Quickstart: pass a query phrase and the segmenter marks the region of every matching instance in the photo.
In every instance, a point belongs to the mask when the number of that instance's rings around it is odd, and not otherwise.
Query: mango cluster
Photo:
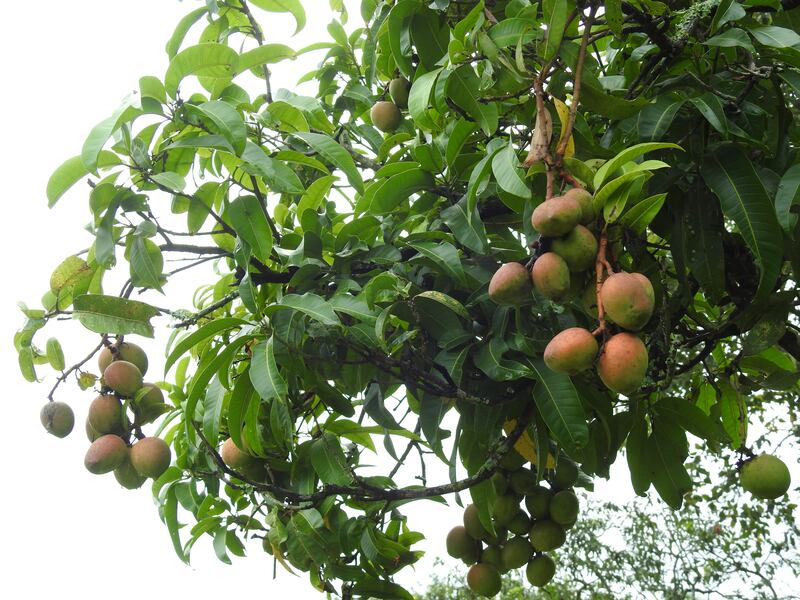
[[[408,101],[411,85],[409,81],[401,77],[399,77],[391,80],[388,86],[388,91],[392,101],[380,101],[375,103],[370,112],[370,116],[373,124],[380,130],[386,133],[390,133],[396,130],[402,122],[403,118],[401,110],[408,109]]]
[[[656,303],[653,286],[647,277],[639,273],[612,273],[602,283],[598,294],[595,276],[590,277],[582,295],[582,303],[587,313],[598,317],[597,301],[601,303],[605,320],[615,325],[620,331],[608,336],[610,329],[599,330],[605,340],[601,349],[594,332],[578,327],[569,328],[555,335],[544,351],[544,362],[554,371],[572,376],[596,366],[599,377],[608,388],[617,393],[630,394],[641,388],[648,368],[648,352],[642,340],[632,333],[641,330],[651,318]],[[560,303],[577,296],[586,279],[586,272],[594,269],[597,261],[598,241],[588,226],[598,219],[593,196],[583,188],[572,188],[563,195],[554,197],[537,206],[532,215],[532,225],[542,236],[542,247],[548,249],[536,258],[529,273],[526,267],[518,263],[505,263],[496,272],[489,283],[489,296],[498,304],[519,305],[529,301],[533,288],[541,296]]]
[[[168,444],[158,437],[143,437],[129,445],[132,431],[152,422],[163,413],[166,405],[162,391],[155,384],[143,382],[143,377],[148,368],[148,358],[140,346],[126,342],[118,342],[115,346],[103,348],[98,357],[98,365],[101,372],[101,392],[90,404],[85,425],[86,434],[91,444],[85,456],[84,465],[93,475],[113,472],[119,484],[128,489],[140,488],[147,478],[158,478],[171,464],[171,452]],[[70,433],[74,425],[74,414],[69,406],[62,402],[51,402],[43,407],[40,416],[46,431],[58,437],[64,437]],[[128,408],[133,414],[133,422],[128,415]]]
[[[447,534],[446,545],[448,554],[470,565],[467,575],[467,586],[479,596],[492,597],[500,592],[502,586],[501,575],[510,571],[525,567],[526,578],[531,585],[539,587],[546,585],[554,576],[556,568],[555,562],[549,553],[565,544],[567,532],[576,522],[579,512],[579,501],[573,489],[579,477],[578,467],[569,459],[561,458],[554,471],[548,473],[548,486],[542,485],[534,470],[521,466],[512,470],[499,470],[491,478],[497,496],[491,510],[493,532],[489,531],[480,520],[478,508],[473,504],[467,506],[463,514],[463,525],[455,527]]]

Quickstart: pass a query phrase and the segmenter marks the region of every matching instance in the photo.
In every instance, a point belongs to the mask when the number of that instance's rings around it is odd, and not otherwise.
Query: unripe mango
[[[542,552],[550,551],[563,545],[566,540],[566,533],[563,527],[551,520],[541,520],[534,523],[530,532],[530,541],[535,550]]]
[[[508,525],[508,530],[512,533],[518,535],[525,535],[529,532],[531,525],[531,521],[527,514],[522,510],[518,510],[515,516]]]
[[[370,113],[371,119],[374,125],[380,130],[387,133],[392,132],[397,129],[402,121],[402,115],[399,109],[393,102],[383,101],[379,101],[374,104]]]
[[[576,495],[570,490],[563,490],[558,492],[552,497],[549,509],[550,518],[555,522],[563,526],[575,522],[577,518],[579,510],[579,501]]]
[[[72,430],[74,426],[74,414],[70,406],[63,402],[55,402],[49,402],[43,406],[40,412],[40,420],[47,432],[57,437],[62,438],[66,437]]]
[[[123,440],[118,435],[108,434],[100,437],[91,444],[85,456],[84,465],[92,474],[102,474],[110,472],[119,467],[127,458],[128,452],[128,448]]]
[[[114,470],[114,476],[118,483],[123,487],[131,490],[140,488],[143,485],[147,478],[139,474],[130,462],[130,457],[128,456],[122,464]]]
[[[469,588],[474,592],[479,595],[487,597],[492,597],[496,595],[500,592],[502,585],[502,581],[499,571],[494,567],[486,563],[479,563],[471,566],[467,574],[467,583]]]
[[[648,354],[645,345],[639,338],[632,334],[623,332],[615,335],[608,339],[604,345],[598,361],[598,374],[605,385],[613,391],[624,394],[631,394],[640,388],[646,375],[648,366]]]
[[[566,262],[570,271],[577,272],[588,269],[594,265],[596,258],[598,248],[598,244],[594,234],[582,225],[576,225],[568,234],[561,238],[555,239],[552,244],[552,251],[561,256]]]
[[[407,79],[400,77],[390,80],[388,88],[389,93],[395,105],[399,108],[404,109],[408,108],[408,101],[411,84]]]
[[[519,509],[519,498],[512,494],[507,494],[496,497],[492,511],[492,515],[496,524],[503,526],[508,526],[515,516]]]
[[[531,219],[534,229],[543,236],[550,237],[557,237],[567,234],[578,224],[582,216],[581,204],[574,198],[563,196],[557,196],[543,202],[534,209]]]
[[[490,298],[497,304],[510,305],[519,305],[531,300],[531,278],[526,268],[517,262],[503,264],[494,274],[489,284],[488,293]]]
[[[133,466],[140,475],[156,479],[169,467],[171,460],[171,452],[168,444],[158,437],[147,437],[137,441],[130,449],[130,461]]]
[[[528,564],[526,570],[526,577],[530,584],[538,587],[542,587],[548,583],[554,576],[556,568],[554,561],[547,555],[543,554],[533,558]]]
[[[597,217],[597,211],[594,205],[594,199],[591,193],[584,189],[580,188],[572,188],[565,193],[564,196],[576,200],[579,204],[581,208],[581,217],[579,221],[580,224],[587,225],[593,222]]]
[[[87,419],[89,424],[94,432],[101,434],[116,433],[121,433],[124,428],[124,415],[123,406],[121,402],[116,396],[103,394],[96,397],[91,403],[89,407]]]
[[[138,367],[132,363],[125,361],[120,360],[112,362],[103,373],[103,384],[110,388],[122,396],[133,397],[143,383],[142,374]]]
[[[117,343],[118,360],[122,360],[133,363],[140,371],[142,375],[146,374],[148,367],[148,359],[146,354],[142,348],[135,344],[128,342]],[[98,359],[98,364],[101,374],[110,365],[113,360],[113,355],[111,351],[108,347],[104,347],[99,354]]]
[[[655,297],[653,287],[649,279],[642,274],[620,272],[612,275],[603,282],[600,294],[600,298],[607,318],[625,329],[637,331],[643,328],[651,318],[655,305]]]
[[[597,293],[595,281],[591,281],[584,289],[581,295],[581,306],[584,312],[589,316],[595,319],[599,317],[597,302]]]
[[[571,283],[569,267],[563,258],[554,252],[546,252],[537,258],[532,267],[531,274],[531,279],[537,292],[549,299],[558,302],[569,296]]]
[[[532,518],[537,519],[545,517],[549,514],[549,505],[551,500],[552,492],[547,488],[540,485],[526,495],[525,502],[528,511]]]
[[[776,499],[784,495],[790,487],[791,481],[790,473],[787,466],[781,459],[769,454],[762,454],[749,460],[743,464],[740,474],[740,482],[743,488],[759,499]]]
[[[529,469],[525,468],[521,468],[510,474],[510,485],[511,489],[521,495],[524,495],[529,493],[536,488],[538,483],[535,474]]]
[[[508,571],[503,564],[501,548],[498,546],[487,546],[481,553],[480,558],[480,562],[493,566],[501,573]]]
[[[167,407],[162,390],[153,383],[143,383],[132,404],[132,409],[136,416],[136,424],[141,425],[151,423],[167,410]]]
[[[563,455],[561,455],[558,460],[553,479],[553,483],[557,488],[562,489],[570,488],[576,484],[579,478],[579,468],[575,462]]]
[[[597,342],[591,332],[584,328],[574,327],[565,330],[553,337],[546,347],[544,353],[545,364],[553,371],[569,375],[574,375],[590,368],[594,362],[599,349]]]

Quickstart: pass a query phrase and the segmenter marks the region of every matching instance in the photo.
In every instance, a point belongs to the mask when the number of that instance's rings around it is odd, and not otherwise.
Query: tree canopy
[[[776,507],[790,483],[782,461],[759,467],[747,427],[768,428],[771,410],[792,418],[798,410],[800,215],[800,9],[796,0],[704,0],[700,2],[531,0],[362,0],[356,15],[340,0],[331,0],[330,38],[301,49],[271,42],[267,22],[275,12],[290,13],[300,31],[312,4],[294,0],[207,0],[186,14],[165,47],[170,62],[165,74],[142,76],[136,93],[90,131],[78,155],[62,163],[46,184],[50,207],[75,185],[86,182],[92,241],[89,250],[58,258],[40,307],[22,305],[26,321],[14,340],[23,376],[34,382],[50,367],[57,378],[41,416],[47,431],[69,435],[74,413],[57,397],[62,384],[100,393],[89,407],[87,469],[115,474],[124,487],[139,487],[148,476],[177,555],[187,562],[194,542],[209,535],[221,561],[244,554],[245,540],[256,537],[283,567],[307,573],[314,588],[346,597],[412,598],[392,577],[419,559],[421,534],[402,512],[409,502],[469,497],[483,545],[463,559],[486,566],[489,548],[504,548],[512,516],[524,520],[516,539],[531,540],[524,563],[555,547],[533,531],[543,523],[567,537],[574,522],[571,495],[562,514],[536,515],[535,490],[570,495],[573,485],[590,491],[623,451],[635,492],[643,496],[651,487],[672,510],[702,499],[685,464],[696,455],[726,456],[725,477],[743,469],[743,487]],[[271,68],[308,53],[319,57],[318,67],[300,77],[317,91],[307,96],[273,85]],[[156,327],[171,330],[162,382],[143,384],[147,363],[133,336],[153,337]],[[66,315],[97,336],[85,356],[65,358],[54,331]],[[191,309],[175,305],[169,286],[202,273]],[[430,481],[425,466],[441,462],[450,479]],[[128,279],[119,293],[108,289],[111,274]]]

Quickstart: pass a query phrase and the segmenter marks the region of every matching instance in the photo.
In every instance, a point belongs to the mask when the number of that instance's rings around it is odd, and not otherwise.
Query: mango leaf
[[[480,254],[486,254],[488,247],[488,241],[485,228],[476,207],[470,215],[467,211],[467,199],[465,196],[455,204],[441,212],[441,216],[458,242],[471,250]]]
[[[286,309],[296,310],[325,325],[335,326],[341,324],[333,309],[322,297],[311,293],[307,293],[302,295],[294,294],[290,294],[283,297],[281,301],[269,306],[265,311],[269,315],[279,310]]]
[[[63,291],[73,296],[82,294],[86,292],[90,285],[96,269],[92,267],[84,260],[77,256],[69,256],[55,269],[51,275],[49,285],[51,291],[57,295]]]
[[[445,92],[452,100],[480,125],[486,135],[492,135],[498,127],[498,109],[495,103],[482,104],[479,100],[481,96],[479,90],[480,82],[471,65],[462,65],[453,72],[447,80]]]
[[[683,464],[688,454],[688,446],[684,431],[678,426],[662,420],[655,423],[651,434],[647,441],[648,461],[651,479],[656,490],[664,501],[673,509],[677,509],[681,507],[684,494],[692,489],[692,481]]]
[[[151,240],[139,235],[133,237],[130,254],[130,267],[131,281],[134,286],[162,290],[162,276],[164,261],[160,248]]]
[[[263,263],[267,262],[270,258],[273,244],[273,234],[268,222],[268,218],[258,199],[254,196],[240,196],[230,203],[228,210],[228,215],[236,232],[252,249],[254,255]]]
[[[760,43],[766,46],[777,48],[790,48],[800,45],[800,36],[797,32],[787,28],[775,26],[764,26],[762,27],[753,27],[748,29],[748,32]]]
[[[292,14],[296,22],[296,27],[295,34],[302,30],[305,26],[306,22],[306,14],[304,9],[300,0],[249,0],[252,4],[268,12],[276,12],[280,13],[287,12]]]
[[[280,62],[286,59],[294,59],[298,54],[291,48],[282,44],[265,44],[254,49],[240,54],[237,64],[237,74],[259,66]]]
[[[198,344],[222,332],[229,331],[244,325],[249,325],[247,321],[236,318],[227,317],[212,320],[201,327],[196,331],[181,340],[169,354],[165,363],[164,374],[168,373],[172,365],[185,353]]]
[[[409,93],[408,106],[409,112],[417,125],[426,129],[433,129],[433,123],[428,115],[428,111],[430,104],[430,96],[439,75],[444,70],[440,67],[417,77],[413,82],[411,89]]]
[[[409,36],[410,17],[421,10],[421,3],[417,0],[399,0],[391,10],[387,18],[388,38],[388,43],[397,66],[401,73],[410,78],[413,74],[413,69],[410,52],[406,52],[407,48],[403,44],[403,40],[407,40]]]
[[[194,10],[186,15],[180,20],[168,42],[165,49],[170,60],[177,54],[186,35],[193,25],[208,12],[208,8],[203,7]]]
[[[222,85],[231,80],[236,72],[238,61],[238,55],[235,50],[226,45],[214,43],[204,43],[187,48],[180,52],[171,60],[164,78],[165,89],[171,98],[175,98],[181,82],[184,78],[190,75],[196,75],[218,83]]]
[[[64,193],[82,178],[90,173],[83,161],[81,156],[76,156],[66,161],[55,170],[49,179],[47,184],[46,193],[48,200],[48,206],[52,208]],[[102,169],[122,164],[120,158],[114,153],[110,151],[101,150],[97,156],[96,167]]]
[[[640,140],[655,140],[663,138],[671,125],[678,112],[685,102],[684,99],[673,100],[670,96],[663,96],[658,98],[656,102],[642,109],[637,118],[636,125]]]
[[[728,48],[733,47],[740,47],[752,53],[756,52],[746,32],[738,28],[731,28],[718,35],[712,37],[703,42],[707,46]]]
[[[293,136],[301,139],[324,158],[343,171],[351,185],[359,192],[363,194],[364,190],[364,184],[359,171],[356,166],[353,158],[346,149],[329,136],[322,134],[307,132],[295,132]]]
[[[623,215],[620,219],[620,223],[638,235],[643,235],[649,225],[658,213],[663,205],[667,195],[666,193],[660,193],[649,197],[630,207]]]
[[[539,46],[539,53],[543,59],[548,60],[552,59],[555,55],[561,43],[567,21],[569,8],[567,0],[543,0],[542,5],[542,9],[546,30],[545,37]]]
[[[686,246],[688,262],[692,272],[702,287],[707,298],[713,302],[720,301],[725,293],[725,256],[722,240],[722,233],[724,229],[721,211],[711,197],[703,196],[692,199],[684,205],[683,225],[688,231]]]
[[[530,363],[537,375],[537,382],[533,392],[534,400],[545,423],[556,441],[570,453],[576,452],[585,446],[589,440],[589,434],[584,410],[577,392],[568,376],[556,373],[549,369],[540,358]]]
[[[644,154],[657,150],[671,148],[681,150],[683,149],[676,144],[670,143],[648,142],[635,145],[625,149],[609,160],[600,167],[595,174],[593,185],[596,190],[618,170],[627,163]]]
[[[725,216],[735,222],[747,245],[753,254],[760,269],[759,283],[755,301],[760,301],[770,294],[779,274],[783,256],[783,235],[771,201],[754,167],[742,150],[734,146],[723,146],[707,157],[701,168],[701,174],[710,188],[718,198]]]
[[[409,200],[413,194],[433,186],[434,182],[433,176],[427,171],[418,168],[400,173],[388,178],[375,192],[370,207],[370,212],[377,214],[389,214],[403,202]]]
[[[519,162],[514,149],[513,144],[509,141],[505,148],[497,152],[492,160],[492,170],[495,178],[499,186],[507,192],[516,196],[529,200],[532,196],[531,190],[522,178]]]
[[[466,277],[456,248],[447,242],[436,243],[432,242],[420,242],[409,244],[418,251],[421,256],[427,259],[435,265],[436,270],[442,272],[445,276],[462,284],[466,284]]]
[[[331,433],[327,432],[312,442],[310,452],[310,459],[313,467],[322,482],[337,485],[351,485],[353,478],[338,438]]]
[[[305,190],[297,174],[282,160],[270,156],[259,146],[248,139],[241,157],[245,163],[242,168],[249,174],[263,177],[275,191],[294,194],[302,194]]]
[[[710,92],[708,92],[699,97],[688,99],[705,118],[713,128],[724,136],[728,134],[727,120],[722,103],[718,96]]]
[[[252,351],[252,358],[249,372],[251,381],[255,389],[263,399],[268,400],[285,398],[288,391],[287,385],[277,366],[275,359],[273,337],[256,344]]]
[[[187,112],[201,116],[212,124],[214,129],[226,139],[237,155],[241,155],[244,150],[247,137],[247,130],[242,115],[230,104],[220,101],[212,101],[196,105],[185,104]]]
[[[647,462],[648,451],[647,446],[648,435],[647,428],[647,423],[643,417],[638,417],[634,421],[626,442],[626,458],[630,473],[631,483],[635,493],[640,496],[644,496],[649,488],[651,483],[651,478],[649,468]]]
[[[796,164],[789,168],[780,180],[775,198],[775,208],[778,220],[782,228],[788,233],[793,230],[798,220],[798,212],[800,212],[800,164]]]
[[[116,335],[137,334],[146,337],[154,337],[153,327],[150,323],[151,318],[160,314],[159,310],[148,304],[141,302],[113,296],[90,294],[83,294],[74,298],[73,305],[74,309],[73,318],[79,320],[84,327],[96,333],[107,333]]]

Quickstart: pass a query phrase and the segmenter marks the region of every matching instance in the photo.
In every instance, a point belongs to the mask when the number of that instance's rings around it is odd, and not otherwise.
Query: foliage
[[[89,252],[67,257],[55,269],[40,308],[23,307],[27,320],[15,339],[22,375],[34,382],[48,363],[59,373],[54,389],[74,375],[84,390],[96,384],[86,362],[115,336],[154,336],[154,327],[171,328],[164,387],[173,406],[156,429],[172,447],[176,460],[152,487],[177,553],[186,561],[196,540],[211,535],[220,560],[243,553],[242,537],[265,537],[265,548],[289,569],[307,571],[313,586],[349,597],[409,598],[391,576],[420,557],[413,545],[422,538],[401,512],[406,502],[468,490],[485,519],[496,497],[486,480],[515,443],[544,475],[549,455],[567,454],[580,463],[586,488],[594,475],[605,477],[623,445],[635,490],[642,495],[652,486],[668,505],[679,509],[690,490],[688,432],[705,441],[702,452],[717,453],[724,447],[748,454],[748,424],[763,401],[781,410],[797,399],[800,168],[797,156],[800,85],[800,13],[794,0],[671,2],[489,1],[361,0],[362,25],[353,26],[341,0],[332,0],[331,40],[298,50],[265,40],[258,19],[287,11],[302,29],[306,16],[300,0],[220,0],[200,4],[179,23],[166,48],[171,63],[163,77],[142,76],[137,93],[91,131],[79,154],[59,167],[46,185],[50,206],[88,175],[93,242]],[[600,216],[592,225],[601,242],[598,266],[647,274],[656,292],[655,315],[641,333],[650,355],[646,382],[628,397],[612,394],[591,371],[571,377],[550,372],[541,359],[546,342],[567,326],[594,327],[578,298],[559,306],[535,294],[522,307],[498,306],[487,297],[488,282],[500,263],[530,264],[548,245],[530,226],[533,208],[569,185],[590,189]],[[42,348],[43,330],[68,314],[102,337],[93,353],[66,369],[56,339]],[[320,53],[319,67],[302,78],[318,86],[314,97],[272,88],[269,66],[309,52]],[[386,136],[370,124],[370,110],[399,75],[412,81],[405,120]],[[170,283],[210,261],[215,270],[197,291],[192,312],[170,305]],[[259,467],[240,471],[223,462],[218,449],[229,436]],[[447,463],[451,481],[432,486],[408,456]],[[130,277],[119,295],[108,292],[107,273],[123,271]],[[397,466],[371,471],[375,453]],[[169,271],[169,258],[177,254],[193,259]]]

